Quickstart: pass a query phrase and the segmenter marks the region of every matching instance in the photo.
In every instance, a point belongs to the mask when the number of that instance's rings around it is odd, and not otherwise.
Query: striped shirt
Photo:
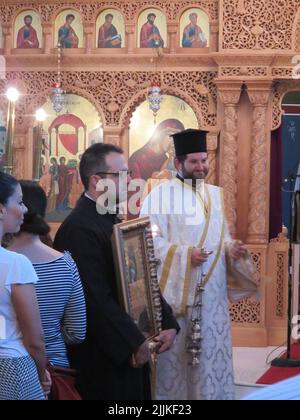
[[[45,338],[46,352],[48,360],[52,365],[67,368],[69,365],[67,354],[66,344],[77,344],[84,341],[86,332],[86,306],[80,277],[75,263],[70,254],[66,253],[62,257],[47,263],[33,264],[38,277],[38,282],[36,286],[37,295]]]

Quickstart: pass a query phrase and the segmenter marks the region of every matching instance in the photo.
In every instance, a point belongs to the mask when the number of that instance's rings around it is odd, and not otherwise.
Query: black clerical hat
[[[208,132],[201,130],[189,129],[173,135],[175,148],[176,156],[181,156],[193,153],[207,153],[207,141],[206,137]]]

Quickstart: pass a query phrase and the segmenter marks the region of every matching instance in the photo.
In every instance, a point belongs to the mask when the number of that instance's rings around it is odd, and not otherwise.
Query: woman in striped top
[[[45,245],[41,242],[40,237],[48,234],[50,230],[44,219],[47,203],[45,194],[41,187],[30,181],[21,181],[24,202],[28,210],[19,234],[15,237],[9,249],[13,251],[24,255],[32,262],[38,277],[36,290],[45,337],[47,360],[54,366],[65,368],[69,367],[66,345],[77,344],[84,341],[86,332],[86,309],[83,291],[78,271],[75,263],[68,253],[62,254]]]
[[[35,272],[31,264],[24,256],[5,250],[1,245],[2,238],[6,233],[14,234],[19,232],[27,210],[23,203],[21,187],[15,178],[0,171],[0,400],[44,400],[50,391],[51,383],[49,376],[46,371],[46,361],[45,346],[37,299],[34,285],[38,280]]]

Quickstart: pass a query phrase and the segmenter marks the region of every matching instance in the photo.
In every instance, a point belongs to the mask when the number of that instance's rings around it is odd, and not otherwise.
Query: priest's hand
[[[169,351],[173,345],[176,337],[177,333],[176,329],[170,329],[168,330],[163,330],[160,334],[160,335],[155,338],[155,341],[159,342],[161,344],[157,353],[160,354]]]
[[[196,268],[202,265],[207,262],[211,253],[204,250],[205,249],[194,248],[192,252],[191,261],[192,266],[195,268]]]
[[[141,368],[147,363],[150,361],[150,353],[149,346],[147,341],[145,341],[138,349],[133,355],[132,360],[132,367],[137,368]]]
[[[235,241],[235,242],[231,248],[230,253],[231,258],[236,261],[237,260],[246,256],[248,252],[247,247],[240,241]]]

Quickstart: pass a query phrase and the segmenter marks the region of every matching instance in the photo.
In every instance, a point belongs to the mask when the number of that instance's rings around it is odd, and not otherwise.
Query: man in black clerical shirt
[[[150,375],[148,362],[150,357],[148,346],[143,335],[131,319],[122,309],[118,302],[118,295],[111,240],[114,224],[120,222],[115,214],[103,214],[97,210],[97,202],[102,193],[96,190],[100,180],[110,180],[115,183],[118,201],[122,202],[122,192],[119,188],[119,172],[128,174],[128,165],[121,149],[112,145],[104,144],[95,144],[88,149],[81,158],[80,173],[86,192],[80,198],[76,207],[60,228],[55,239],[54,247],[58,250],[70,252],[77,264],[83,284],[86,299],[88,322],[87,339],[83,344],[69,347],[70,366],[78,371],[77,387],[85,400],[146,400],[151,398]],[[160,352],[169,350],[179,329],[178,325],[168,304],[162,298],[163,314],[163,331],[158,338],[162,344]],[[131,360],[135,360],[134,367]]]

